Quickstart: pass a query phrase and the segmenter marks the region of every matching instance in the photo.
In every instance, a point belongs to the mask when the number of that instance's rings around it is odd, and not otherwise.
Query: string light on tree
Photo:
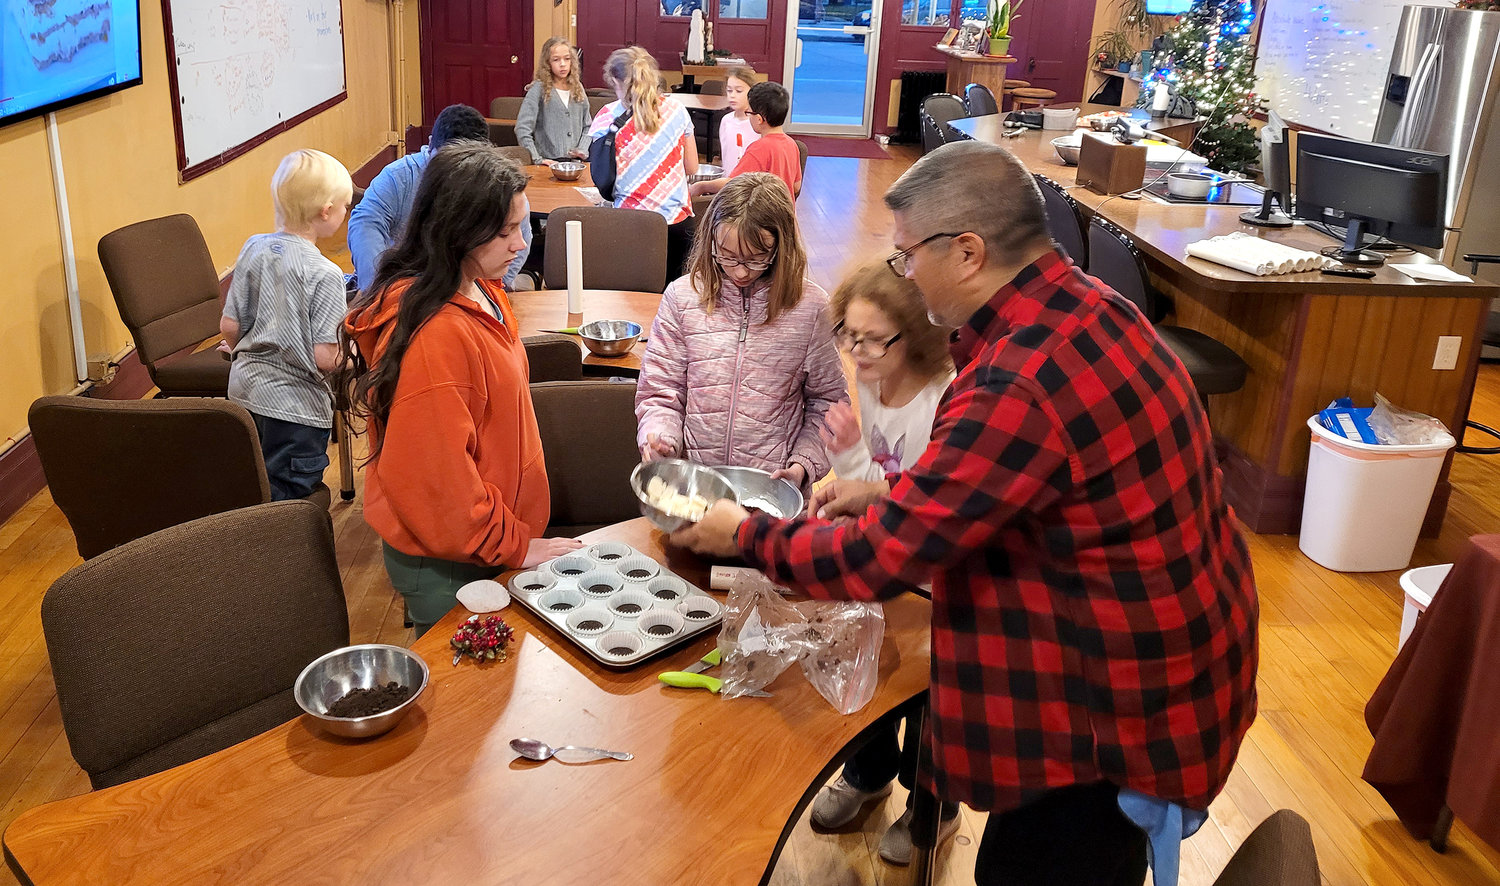
[[[1246,121],[1260,106],[1254,91],[1254,48],[1249,37],[1256,17],[1253,0],[1197,0],[1180,16],[1168,39],[1171,51],[1157,54],[1156,67],[1147,77],[1141,94],[1148,97],[1155,82],[1163,78],[1177,93],[1195,102],[1197,113],[1207,117],[1194,148],[1209,159],[1212,168],[1228,171],[1241,171],[1258,156],[1254,133]]]

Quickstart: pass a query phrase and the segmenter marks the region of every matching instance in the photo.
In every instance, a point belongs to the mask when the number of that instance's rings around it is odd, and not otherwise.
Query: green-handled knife
[[[721,662],[720,648],[716,647],[694,664],[684,669],[683,673],[694,674],[700,674],[713,667],[718,666]]]
[[[578,334],[578,327],[566,327],[568,328],[552,329],[542,329],[538,332],[548,333],[552,333],[572,335]]]
[[[723,681],[705,674],[682,671],[673,671],[660,673],[657,678],[666,685],[688,689],[705,689],[716,694],[720,692],[723,686]],[[769,698],[772,694],[759,690],[753,690],[742,694],[749,697],[760,697]]]

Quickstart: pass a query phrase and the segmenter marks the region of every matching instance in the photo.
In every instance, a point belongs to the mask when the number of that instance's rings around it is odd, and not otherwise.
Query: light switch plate
[[[1439,336],[1432,368],[1436,370],[1454,370],[1457,366],[1458,357],[1462,341],[1462,336],[1446,336]]]

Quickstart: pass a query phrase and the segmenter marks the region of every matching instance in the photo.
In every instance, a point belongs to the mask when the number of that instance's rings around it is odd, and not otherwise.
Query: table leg
[[[921,739],[928,710],[926,695],[920,699],[921,704],[912,706],[907,719],[908,740],[918,740],[920,749],[918,759],[917,778],[913,786],[913,816],[911,826],[911,835],[913,844],[909,883],[913,886],[933,886],[935,873],[933,864],[939,827],[939,806],[936,796],[921,787],[921,773],[930,771],[932,764],[930,749]]]
[[[354,500],[355,494],[354,469],[352,451],[352,443],[346,415],[341,411],[335,411],[334,422],[340,465],[340,498],[345,501]]]
[[[1440,853],[1446,852],[1447,840],[1454,818],[1452,810],[1445,804],[1439,811],[1429,843],[1432,849]]]

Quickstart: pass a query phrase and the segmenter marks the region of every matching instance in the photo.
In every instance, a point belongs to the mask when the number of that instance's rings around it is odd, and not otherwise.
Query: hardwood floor
[[[1295,537],[1247,535],[1261,598],[1260,716],[1249,734],[1226,792],[1211,806],[1209,823],[1183,847],[1183,884],[1209,885],[1256,824],[1276,808],[1294,808],[1311,822],[1324,882],[1331,884],[1500,884],[1500,855],[1456,823],[1448,852],[1440,856],[1405,833],[1381,798],[1359,776],[1371,742],[1362,719],[1363,705],[1393,657],[1402,603],[1397,573],[1343,574],[1326,571],[1299,554]],[[63,733],[39,621],[40,597],[55,578],[80,561],[66,522],[45,491],[0,527],[0,769],[0,827],[26,808],[89,790],[86,778],[73,762]],[[815,279],[830,289],[849,262],[890,251],[890,219],[879,198],[914,155],[906,149],[896,159],[880,161],[811,157],[799,213]],[[902,883],[905,873],[880,861],[875,853],[881,834],[901,810],[905,793],[900,790],[846,833],[816,833],[803,821],[785,848],[773,880],[777,886]],[[362,520],[361,497],[331,507],[354,642],[409,642],[398,603],[383,571],[378,540]],[[1500,457],[1456,455],[1453,465],[1454,494],[1442,536],[1419,543],[1413,566],[1452,561],[1470,534],[1500,529]],[[941,884],[972,883],[972,867],[985,816],[965,809],[960,834],[940,853]],[[1483,366],[1471,410],[1476,420],[1500,425],[1500,366]],[[337,485],[337,463],[328,470],[329,485]],[[348,263],[334,247],[329,254]]]

